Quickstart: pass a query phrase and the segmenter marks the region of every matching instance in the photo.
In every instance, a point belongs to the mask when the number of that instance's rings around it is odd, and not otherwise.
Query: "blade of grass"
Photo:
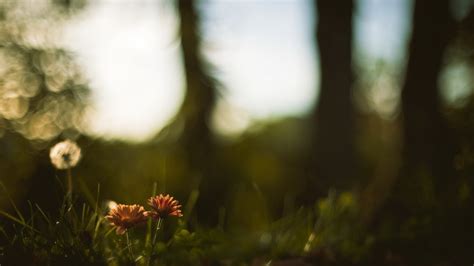
[[[256,192],[258,197],[263,204],[264,210],[262,214],[266,222],[268,223],[269,219],[270,220],[268,212],[268,203],[260,188],[256,182],[252,182],[252,186]]]
[[[65,227],[71,235],[72,236],[77,236],[77,233],[74,225],[77,219],[77,214],[74,209],[72,204],[70,204],[68,200],[66,195],[66,197],[64,197],[63,203],[62,210],[58,219]],[[63,210],[67,210],[64,213]]]
[[[94,229],[93,240],[95,240],[97,236],[99,229],[100,226],[102,222],[102,217],[100,216],[98,216],[96,225]]]
[[[26,201],[28,202],[30,213],[30,217],[29,222],[30,222],[32,227],[35,227],[35,221],[34,223],[35,219],[36,213],[33,212],[33,208],[32,204],[30,200]]]
[[[116,229],[112,227],[113,228],[111,228],[107,231],[105,233],[102,237],[102,239],[106,239],[110,233],[114,231]],[[99,241],[93,241],[95,242],[94,247],[95,248],[96,248],[102,243]]]
[[[5,194],[9,200],[15,211],[22,222],[25,223],[25,220],[23,216],[19,210],[11,197],[8,192],[5,185],[0,180],[0,184],[3,189],[5,193]]]
[[[184,220],[186,224],[188,222],[195,205],[198,199],[199,195],[199,191],[198,189],[194,189],[190,194],[190,195],[184,209]]]
[[[99,206],[100,190],[100,183],[98,183],[97,186],[97,194],[95,204],[95,210],[97,214],[98,212]]]
[[[95,206],[95,202],[94,197],[91,192],[87,185],[85,183],[82,179],[78,179],[80,188],[87,201],[88,201],[91,206]]]
[[[59,215],[60,213],[60,217],[65,217],[65,216],[68,211],[67,197],[63,196],[61,205]]]
[[[86,206],[84,202],[82,206],[81,219],[81,226],[84,226],[85,214],[85,212]]]
[[[150,244],[152,231],[152,219],[148,219],[147,224],[147,231],[145,241],[145,246],[148,246]],[[156,195],[157,187],[157,182],[154,182],[151,196],[155,196]]]
[[[44,212],[39,206],[40,205],[36,204],[35,205],[37,209],[43,217],[48,224],[50,226],[51,226],[51,222],[50,220]]]
[[[4,235],[6,240],[10,242],[10,244],[12,243],[9,241],[9,237],[7,233],[6,232],[3,227],[0,227],[0,232]]]
[[[22,220],[15,217],[8,213],[1,210],[0,211],[0,215],[2,215],[7,218],[21,225],[25,228],[27,228],[34,232],[42,234],[41,233],[41,232],[27,224],[23,221]]]
[[[91,215],[87,224],[86,228],[89,228],[94,229],[96,218],[97,220],[97,213],[92,213],[92,215]]]
[[[116,229],[112,227],[113,228],[111,228],[105,233],[105,237],[106,237]]]

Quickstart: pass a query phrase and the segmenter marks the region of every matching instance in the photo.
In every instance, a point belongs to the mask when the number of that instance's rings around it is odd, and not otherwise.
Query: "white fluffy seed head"
[[[79,161],[81,157],[81,150],[78,145],[74,142],[69,140],[65,140],[56,144],[56,145],[51,148],[50,153],[50,158],[53,165],[58,169],[68,169],[76,166]]]

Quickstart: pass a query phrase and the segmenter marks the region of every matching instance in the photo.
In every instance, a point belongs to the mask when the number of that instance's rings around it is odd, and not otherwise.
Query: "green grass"
[[[254,263],[266,263],[282,259],[311,257],[315,250],[329,250],[352,262],[360,261],[370,248],[371,243],[362,230],[352,230],[357,213],[356,202],[351,193],[345,193],[338,196],[332,195],[312,208],[302,208],[258,230],[223,230],[223,224],[213,229],[201,229],[198,225],[194,231],[190,229],[188,220],[193,211],[199,192],[194,190],[184,206],[185,216],[180,219],[173,217],[165,220],[158,234],[157,243],[153,247],[152,240],[156,225],[151,219],[145,224],[128,230],[129,242],[126,235],[117,235],[104,217],[107,211],[100,204],[100,186],[97,187],[97,197],[92,197],[90,192],[83,192],[88,200],[82,203],[76,199],[71,207],[64,199],[58,214],[54,216],[45,212],[36,203],[29,203],[29,215],[23,215],[12,201],[12,208],[16,214],[0,211],[5,221],[0,228],[0,235],[6,240],[0,251],[0,263],[7,265],[230,265],[250,265]],[[155,184],[151,195],[157,193]]]

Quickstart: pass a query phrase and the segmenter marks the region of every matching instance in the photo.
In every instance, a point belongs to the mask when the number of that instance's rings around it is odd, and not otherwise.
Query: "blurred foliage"
[[[35,1],[34,5],[26,1],[1,1],[0,6],[0,63],[0,132],[7,130],[13,130],[19,132],[29,139],[36,140],[51,140],[65,130],[79,130],[83,123],[82,116],[87,100],[88,91],[87,83],[81,72],[80,68],[74,61],[72,54],[58,46],[59,37],[61,33],[61,23],[67,18],[69,9],[68,5],[62,6],[55,5],[47,1]]]
[[[305,251],[320,250],[324,250],[333,256],[337,256],[339,260],[346,260],[351,263],[358,262],[363,259],[367,258],[375,239],[365,230],[360,218],[360,210],[358,206],[358,201],[354,198],[353,193],[345,192],[338,195],[332,190],[328,197],[319,201],[317,205],[317,211],[318,217],[315,224],[314,229],[305,245]]]

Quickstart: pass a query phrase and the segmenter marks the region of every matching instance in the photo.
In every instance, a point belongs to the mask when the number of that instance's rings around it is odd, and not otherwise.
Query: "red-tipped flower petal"
[[[170,216],[182,217],[183,215],[181,210],[181,206],[177,200],[176,200],[168,194],[166,195],[161,194],[156,196],[149,198],[148,203],[152,208],[153,210],[145,214],[154,218],[154,219],[163,218]]]

